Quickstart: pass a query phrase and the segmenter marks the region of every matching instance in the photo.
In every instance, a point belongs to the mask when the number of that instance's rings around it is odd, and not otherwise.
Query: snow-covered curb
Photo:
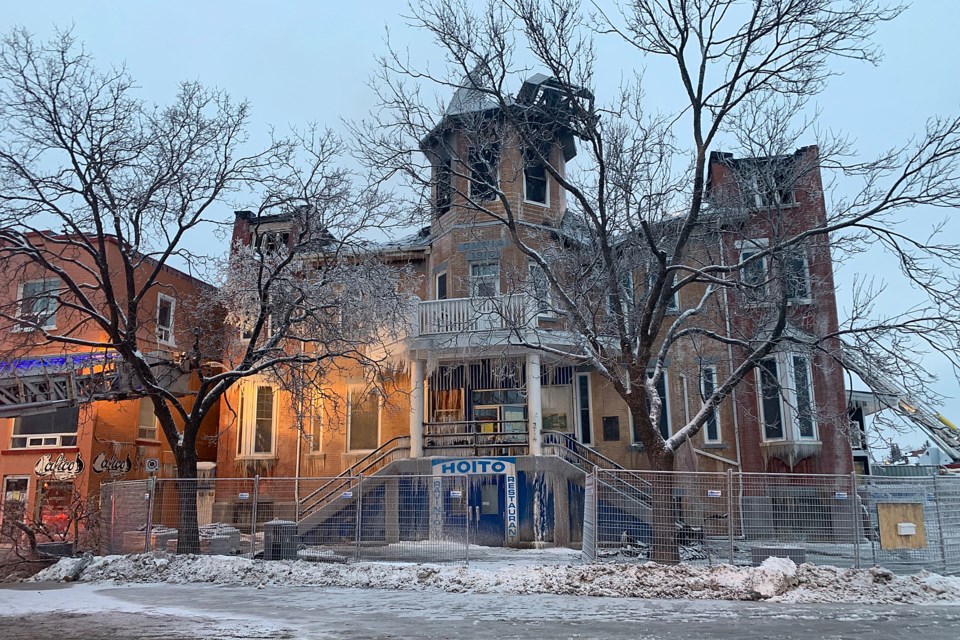
[[[497,594],[550,594],[619,597],[766,600],[796,603],[956,603],[960,602],[960,579],[925,573],[899,577],[883,569],[851,570],[805,564],[798,566],[788,559],[770,558],[757,568],[722,566],[705,567],[688,565],[664,566],[652,563],[583,565],[572,564],[465,566],[417,564],[356,563],[352,564],[318,564],[301,561],[264,561],[222,556],[180,556],[159,553],[95,558],[78,574],[81,581],[115,581],[133,583],[207,583],[252,586],[317,586],[419,590]],[[82,559],[65,559],[34,576],[33,581],[58,581],[76,574]]]

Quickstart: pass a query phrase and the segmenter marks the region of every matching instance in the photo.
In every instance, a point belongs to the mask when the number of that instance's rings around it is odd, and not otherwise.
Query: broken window
[[[476,201],[494,200],[498,188],[499,158],[499,151],[495,146],[489,145],[481,148],[471,147],[468,154],[468,162],[470,170],[470,197]]]
[[[451,161],[450,157],[443,157],[434,165],[435,197],[435,205],[436,215],[439,216],[449,211],[452,204],[453,191]]]
[[[528,152],[524,154],[525,158],[524,173],[524,198],[528,202],[544,205],[548,205],[547,173],[545,165],[538,154]]]

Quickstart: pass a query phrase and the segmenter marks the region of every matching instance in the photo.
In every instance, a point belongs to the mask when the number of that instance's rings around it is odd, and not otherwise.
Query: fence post
[[[938,476],[934,474],[933,478],[934,494],[934,498],[936,506],[939,537],[939,542],[943,567],[943,574],[947,576],[948,566],[948,562],[945,542],[943,516],[941,505],[940,487],[938,481]]]
[[[362,519],[363,474],[362,473],[358,475],[356,505],[356,543],[355,554],[356,560],[360,561],[361,553]]]
[[[727,472],[727,521],[729,552],[728,560],[731,566],[735,565],[734,523],[733,478],[733,469],[729,468]]]
[[[151,549],[151,539],[153,522],[152,515],[154,502],[155,484],[156,480],[152,473],[147,481],[147,515],[144,545],[144,553],[148,553]]]
[[[251,559],[254,559],[256,554],[256,535],[257,529],[258,507],[259,481],[259,476],[257,473],[253,480],[253,497],[251,513]]]
[[[852,532],[854,547],[854,565],[856,569],[861,569],[860,546],[860,522],[859,497],[857,489],[857,480],[856,471],[850,472],[850,493],[849,495],[851,503],[852,519]]]

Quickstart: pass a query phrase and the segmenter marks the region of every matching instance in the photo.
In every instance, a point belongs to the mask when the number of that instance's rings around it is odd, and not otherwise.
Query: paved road
[[[0,639],[23,640],[88,640],[120,638],[124,640],[176,640],[260,638],[269,639],[328,638],[337,640],[477,638],[481,640],[536,639],[662,639],[713,638],[730,640],[816,638],[956,640],[960,635],[960,606],[915,606],[793,605],[707,601],[668,601],[533,595],[509,596],[350,589],[221,587],[210,585],[158,585],[117,587],[85,584],[45,589],[32,584],[0,589]]]

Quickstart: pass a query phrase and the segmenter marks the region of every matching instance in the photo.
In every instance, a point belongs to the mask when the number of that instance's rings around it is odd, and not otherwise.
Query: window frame
[[[382,415],[384,400],[381,393],[376,390],[361,386],[348,388],[347,401],[347,423],[345,447],[346,452],[351,453],[358,453],[374,451],[380,446],[382,427]],[[353,422],[353,416],[354,406],[353,397],[357,392],[362,393],[368,396],[373,396],[377,398],[376,405],[377,409],[376,420],[376,445],[372,448],[358,449],[352,448]]]
[[[10,433],[10,449],[66,448],[77,447],[81,419],[79,407],[60,407],[49,411],[41,412],[27,416],[20,415],[13,418]],[[74,430],[28,433],[18,433],[24,417],[30,417],[36,415],[55,414],[59,411],[66,411],[75,409],[76,423]],[[18,440],[23,442],[18,444]]]
[[[468,192],[470,199],[476,202],[485,202],[497,199],[500,188],[500,148],[494,144],[483,147],[469,146],[467,155],[468,167],[470,174]],[[490,183],[482,182],[475,178],[476,166],[481,162],[488,165]],[[492,157],[486,158],[480,156],[485,153],[489,153]],[[488,176],[476,176],[481,179]]]
[[[703,426],[703,439],[705,444],[722,444],[722,434],[720,414],[718,406],[712,408]],[[700,374],[700,388],[702,403],[713,394],[717,387],[717,369],[716,365],[710,364],[701,365]],[[706,386],[706,379],[705,374],[709,373],[711,378],[710,381],[712,388],[708,393]],[[714,425],[715,437],[710,437],[710,424],[711,418]]]
[[[453,207],[454,183],[454,175],[451,157],[444,155],[438,157],[433,166],[434,174],[434,209],[438,218],[448,212]]]
[[[137,440],[158,441],[158,436],[161,431],[159,423],[154,411],[154,404],[152,398],[145,396],[140,399],[140,405],[138,408],[138,413]],[[145,416],[144,413],[144,407],[149,403],[150,409],[150,413],[149,417],[153,425],[147,425],[143,424]],[[148,437],[144,435],[144,429],[152,430],[152,437]]]
[[[58,295],[48,295],[52,292],[58,292],[61,282],[59,278],[39,278],[19,283],[17,291],[16,314],[17,321],[12,328],[13,332],[30,332],[38,330],[45,331],[57,329],[57,321],[56,317],[59,310]],[[37,295],[32,296],[29,302],[33,303],[43,300],[50,300],[53,308],[45,318],[44,323],[36,327],[21,322],[36,322],[26,317],[24,305],[29,301],[25,297],[25,290],[29,285],[44,283],[43,296]]]
[[[788,303],[794,305],[804,305],[811,304],[812,300],[812,291],[809,259],[807,253],[803,248],[786,252],[783,262],[784,268],[784,285]],[[802,280],[805,290],[805,295],[801,296],[791,295],[790,286],[791,279],[794,274],[790,266],[790,259],[799,256],[802,266]]]
[[[576,417],[576,428],[575,439],[579,442],[588,446],[592,446],[595,440],[593,430],[593,410],[592,385],[589,372],[575,372],[574,377],[575,409]],[[581,391],[580,382],[581,378],[586,380],[586,391],[587,405],[586,409],[588,421],[587,430],[583,429],[583,409],[581,401]],[[586,435],[589,441],[585,441],[583,436]]]
[[[549,173],[546,168],[546,162],[535,161],[532,165],[524,153],[523,180],[523,197],[524,203],[546,208],[550,206],[550,178]],[[543,182],[544,200],[540,201],[532,199],[528,196],[528,179],[530,179],[528,171],[533,166],[541,168],[543,172]]]
[[[740,284],[744,287],[743,294],[748,301],[755,304],[764,302],[769,293],[770,273],[770,255],[764,255],[745,269],[742,265],[738,270]],[[741,241],[737,243],[737,262],[738,266],[751,256],[766,251],[768,247],[768,241],[764,238],[758,238]],[[760,282],[754,283],[746,279],[747,269],[758,268],[760,275]]]
[[[325,427],[324,400],[323,395],[319,393],[315,393],[310,401],[309,427],[308,442],[308,455],[320,455],[324,453],[323,442],[323,436],[325,432]]]
[[[449,279],[447,270],[443,270],[435,275],[434,280],[434,296],[435,300],[444,300],[449,299]],[[443,291],[444,295],[440,297],[440,281],[442,277],[444,284]]]
[[[156,338],[158,343],[169,346],[175,346],[175,326],[176,298],[158,291],[156,319]],[[161,325],[161,309],[164,302],[168,302],[170,306],[169,319],[169,326]],[[163,336],[166,331],[166,337]]]
[[[501,295],[500,281],[501,277],[499,261],[483,261],[481,262],[472,262],[468,263],[469,281],[469,292],[471,298],[494,298]],[[494,284],[494,293],[489,296],[479,294],[480,281],[488,279]],[[474,269],[481,267],[495,267],[496,271],[495,275],[474,275]]]
[[[259,379],[249,381],[240,386],[239,402],[237,455],[237,459],[273,459],[277,457],[277,447],[279,404],[277,400],[277,387]],[[272,400],[271,431],[270,452],[259,452],[255,451],[256,444],[257,412],[260,388],[272,388],[273,395]]]
[[[776,382],[778,386],[778,395],[777,400],[779,408],[782,436],[778,437],[769,437],[767,433],[767,411],[764,405],[763,363],[758,364],[756,368],[756,380],[761,434],[764,442],[819,442],[819,428],[816,418],[816,401],[813,377],[813,366],[809,355],[796,352],[779,352],[763,359],[762,363],[773,362],[776,366]],[[802,359],[805,364],[804,374],[807,379],[805,399],[798,394],[797,379],[797,359]],[[809,416],[811,435],[802,435],[800,400],[809,404],[805,414]]]

